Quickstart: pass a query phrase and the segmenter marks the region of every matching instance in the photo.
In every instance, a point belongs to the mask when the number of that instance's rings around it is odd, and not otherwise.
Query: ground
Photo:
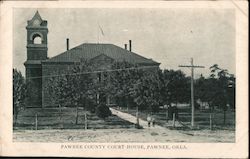
[[[167,129],[165,130],[154,128],[148,129],[107,129],[85,130],[81,129],[61,130],[18,130],[14,131],[13,138],[14,142],[106,142],[132,142],[136,143],[141,142],[157,142],[161,143],[172,142],[184,142],[195,143],[200,142],[204,143],[213,142],[211,143],[220,142],[228,142],[230,143],[235,141],[234,135],[235,137],[234,131],[223,130],[213,131],[208,130],[196,131],[187,131],[189,132],[184,131],[172,130]]]

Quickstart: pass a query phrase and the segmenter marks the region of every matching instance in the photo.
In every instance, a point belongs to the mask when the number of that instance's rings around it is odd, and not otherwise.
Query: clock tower
[[[26,78],[28,95],[27,98],[27,106],[30,107],[41,107],[42,105],[42,67],[41,63],[48,58],[47,55],[47,33],[48,35],[47,21],[42,19],[38,11],[37,11],[31,20],[29,20],[28,19],[26,28],[27,30],[27,59],[25,63],[24,63],[26,70]]]

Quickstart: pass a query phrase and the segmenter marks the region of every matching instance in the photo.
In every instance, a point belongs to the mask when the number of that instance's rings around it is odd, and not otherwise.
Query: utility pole
[[[204,68],[204,66],[197,66],[193,65],[193,58],[191,58],[191,65],[179,65],[179,67],[184,67],[191,68],[191,126],[193,129],[194,125],[194,109],[195,111],[194,104],[194,68]]]

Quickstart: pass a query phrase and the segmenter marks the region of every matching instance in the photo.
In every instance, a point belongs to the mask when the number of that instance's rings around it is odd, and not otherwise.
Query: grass
[[[22,129],[31,130],[35,129],[36,113],[37,115],[38,125],[38,129],[84,129],[85,127],[85,112],[87,115],[87,128],[90,129],[104,129],[127,128],[134,128],[134,124],[124,120],[114,115],[112,115],[108,118],[102,119],[98,117],[93,113],[79,109],[78,112],[78,124],[74,123],[76,122],[76,108],[62,108],[61,111],[61,121],[60,118],[60,110],[57,108],[48,108],[44,109],[40,108],[27,108],[19,113],[18,115],[18,119],[14,129]]]

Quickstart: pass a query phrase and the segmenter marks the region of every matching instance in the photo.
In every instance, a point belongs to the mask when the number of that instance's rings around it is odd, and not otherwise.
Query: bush
[[[91,113],[95,113],[97,105],[92,101],[90,100],[88,100],[85,105],[86,109],[87,110],[91,112]]]
[[[159,112],[159,105],[155,105],[151,106],[151,108],[152,112],[157,113]]]
[[[97,106],[96,111],[96,115],[101,118],[105,118],[112,115],[111,111],[110,111],[109,107],[104,104],[99,104],[101,105]]]

